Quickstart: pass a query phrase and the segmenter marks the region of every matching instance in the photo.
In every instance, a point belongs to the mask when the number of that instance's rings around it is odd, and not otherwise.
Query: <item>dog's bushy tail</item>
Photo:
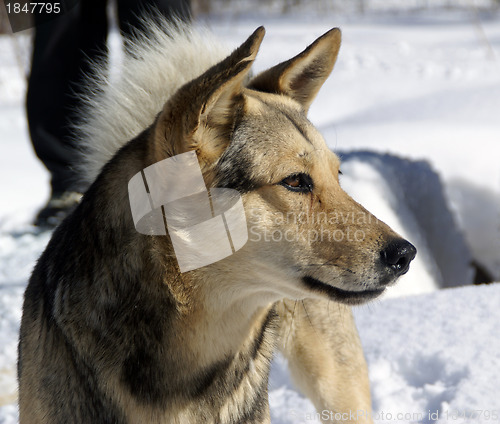
[[[181,86],[199,75],[226,56],[229,51],[209,31],[178,21],[172,22],[164,20],[145,18],[144,23],[144,30],[139,32],[130,43],[129,53],[123,55],[119,64],[109,63],[96,65],[93,74],[88,80],[88,93],[83,97],[84,103],[75,131],[83,157],[80,165],[80,171],[86,182],[90,183],[95,180],[101,169],[121,147],[145,129],[150,126],[168,98]]]

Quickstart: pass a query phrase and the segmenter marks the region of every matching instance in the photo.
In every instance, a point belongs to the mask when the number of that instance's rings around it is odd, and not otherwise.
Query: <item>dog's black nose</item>
[[[397,238],[397,239],[391,241],[381,253],[381,259],[383,263],[393,271],[396,276],[402,275],[408,271],[410,262],[413,260],[417,252],[416,248],[406,240]]]

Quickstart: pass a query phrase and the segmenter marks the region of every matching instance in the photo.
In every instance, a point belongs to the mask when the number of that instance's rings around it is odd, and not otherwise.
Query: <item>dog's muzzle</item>
[[[302,277],[302,283],[311,290],[325,294],[331,299],[344,303],[354,305],[364,303],[374,299],[382,294],[388,286],[395,282],[397,278],[406,273],[409,269],[410,263],[416,255],[417,251],[415,247],[407,241],[398,237],[389,241],[380,253],[380,258],[377,265],[379,279],[377,283],[369,287],[362,290],[348,290],[335,287],[311,276],[307,276]]]

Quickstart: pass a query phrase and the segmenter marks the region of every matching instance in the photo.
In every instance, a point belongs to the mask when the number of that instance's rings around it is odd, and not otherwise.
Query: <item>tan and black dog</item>
[[[217,424],[270,423],[267,389],[270,362],[275,348],[280,348],[289,361],[292,376],[300,389],[312,400],[318,411],[328,410],[349,417],[348,411],[365,411],[357,422],[370,422],[370,393],[364,356],[349,306],[375,299],[408,268],[416,249],[349,197],[339,186],[339,160],[306,117],[311,102],[334,67],[341,41],[340,30],[332,29],[295,57],[251,78],[250,70],[265,32],[261,27],[224,60],[221,48],[205,34],[182,26],[165,33],[156,26],[147,37],[137,41],[134,54],[124,61],[122,79],[102,82],[96,98],[89,101],[89,119],[85,128],[89,153],[85,167],[92,184],[76,210],[56,230],[36,266],[25,294],[19,346],[19,403],[21,424],[213,423]],[[249,234],[248,242],[230,257],[181,274],[169,236],[142,235],[134,228],[127,188],[131,178],[145,168],[164,159],[195,150],[206,186],[232,188],[239,192],[246,212]]]

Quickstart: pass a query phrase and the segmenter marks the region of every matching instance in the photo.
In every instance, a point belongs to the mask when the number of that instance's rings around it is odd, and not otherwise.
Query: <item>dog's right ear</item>
[[[231,122],[236,108],[234,103],[242,99],[241,95],[243,83],[249,72],[257,53],[265,33],[264,27],[259,27],[246,41],[224,60],[212,67],[203,74],[180,88],[165,105],[156,122],[155,135],[155,160],[159,160],[195,149],[203,149],[203,138],[198,133],[210,126],[222,126],[227,123]]]

